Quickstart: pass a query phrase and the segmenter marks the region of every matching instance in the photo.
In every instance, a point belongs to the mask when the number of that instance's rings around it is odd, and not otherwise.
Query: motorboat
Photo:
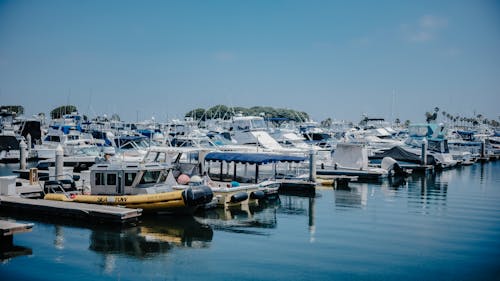
[[[317,168],[316,174],[320,176],[350,176],[357,177],[359,181],[376,181],[389,177],[397,166],[394,160],[388,159],[387,158],[381,168],[369,166],[368,155],[366,147],[360,144],[344,143],[338,143],[336,148],[332,157],[332,162],[326,164],[322,163]]]
[[[199,207],[212,201],[213,194],[212,190],[206,186],[189,187],[179,191],[173,188],[170,165],[157,163],[123,162],[119,163],[102,163],[94,165],[87,174],[82,172],[83,186],[83,193],[68,193],[54,187],[45,195],[44,199],[51,200],[120,206],[131,208],[141,208],[144,212],[157,213],[192,213]]]

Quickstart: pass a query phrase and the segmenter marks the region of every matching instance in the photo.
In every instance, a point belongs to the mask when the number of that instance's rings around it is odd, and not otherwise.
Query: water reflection
[[[369,187],[369,183],[358,183],[354,184],[350,184],[348,187],[337,188],[334,193],[335,201],[335,205],[338,209],[353,208],[362,208],[366,206],[368,201]]]
[[[434,209],[438,211],[442,211],[446,209],[446,202],[448,187],[448,183],[450,179],[451,175],[448,171],[437,173],[429,173],[425,175],[416,175],[411,177],[411,182],[408,186],[408,204],[411,210],[419,213],[428,214],[430,213],[430,209]]]
[[[4,247],[0,247],[0,262],[5,263],[9,261],[10,259],[22,256],[28,256],[33,254],[33,252],[31,248],[22,246],[13,245],[5,248]]]
[[[401,197],[408,196],[410,205],[412,210],[427,209],[431,206],[446,206],[446,201],[449,182],[462,171],[457,170],[446,171],[438,173],[429,173],[425,175],[419,174],[415,174],[408,177],[391,178],[377,184],[369,183],[351,183],[345,187],[338,187],[333,191],[336,210],[344,211],[352,209],[363,209],[367,207],[370,200],[378,200],[381,194],[384,199],[390,201],[397,200]]]
[[[208,248],[213,237],[213,230],[208,226],[200,223],[191,217],[178,217],[180,218],[158,216],[145,218],[138,226],[125,229],[118,231],[113,231],[102,229],[92,230],[89,249],[99,253],[125,255],[138,258],[145,258],[165,253],[175,247],[204,248]]]
[[[316,196],[286,196],[280,195],[281,201],[279,212],[284,214],[293,215],[308,216],[308,228],[310,235],[310,241],[314,243],[314,235],[316,230],[315,221],[315,204]]]
[[[279,199],[276,200],[262,201],[257,205],[243,206],[235,208],[228,208],[224,209],[220,208],[211,209],[202,211],[196,214],[195,219],[199,222],[203,224],[209,225],[216,230],[246,234],[259,235],[267,235],[266,232],[255,230],[257,228],[275,228],[277,224],[276,212],[280,203]]]

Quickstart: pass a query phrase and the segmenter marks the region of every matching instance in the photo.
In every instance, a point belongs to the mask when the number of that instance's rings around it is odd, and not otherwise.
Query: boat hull
[[[46,195],[43,199],[71,202],[106,205],[119,206],[130,208],[141,209],[146,213],[193,213],[199,207],[211,201],[213,194],[209,188],[199,188],[195,191],[192,189],[180,190],[154,194],[124,195],[86,195],[78,194],[72,195],[68,198],[65,194],[59,193],[51,193]]]

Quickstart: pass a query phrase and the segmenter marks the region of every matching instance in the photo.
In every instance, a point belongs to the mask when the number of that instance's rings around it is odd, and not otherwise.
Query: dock
[[[11,196],[0,196],[0,209],[3,209],[11,211],[28,213],[33,215],[52,216],[55,218],[74,218],[84,220],[95,223],[120,223],[120,224],[139,221],[137,220],[142,214],[142,209],[135,209],[120,207],[71,202],[55,201],[39,199],[29,199]]]
[[[14,234],[29,232],[32,230],[33,224],[29,223],[18,223],[11,221],[4,220],[0,220],[0,252],[11,250],[13,247],[13,238]]]

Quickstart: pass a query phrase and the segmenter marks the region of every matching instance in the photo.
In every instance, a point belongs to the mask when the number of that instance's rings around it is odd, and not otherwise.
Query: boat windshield
[[[251,120],[252,128],[255,129],[265,129],[266,127],[265,123],[263,119],[253,119],[255,120]]]
[[[73,154],[73,155],[86,156],[93,156],[97,157],[100,156],[100,151],[98,147],[96,146],[90,146],[88,147],[74,147]]]
[[[146,184],[157,183],[159,176],[160,178],[161,171],[145,171],[140,181],[140,184]]]
[[[428,148],[431,152],[432,151],[440,153],[449,153],[448,143],[447,140],[428,140]]]
[[[429,130],[428,126],[410,126],[409,131],[410,136],[424,137],[429,135]]]

